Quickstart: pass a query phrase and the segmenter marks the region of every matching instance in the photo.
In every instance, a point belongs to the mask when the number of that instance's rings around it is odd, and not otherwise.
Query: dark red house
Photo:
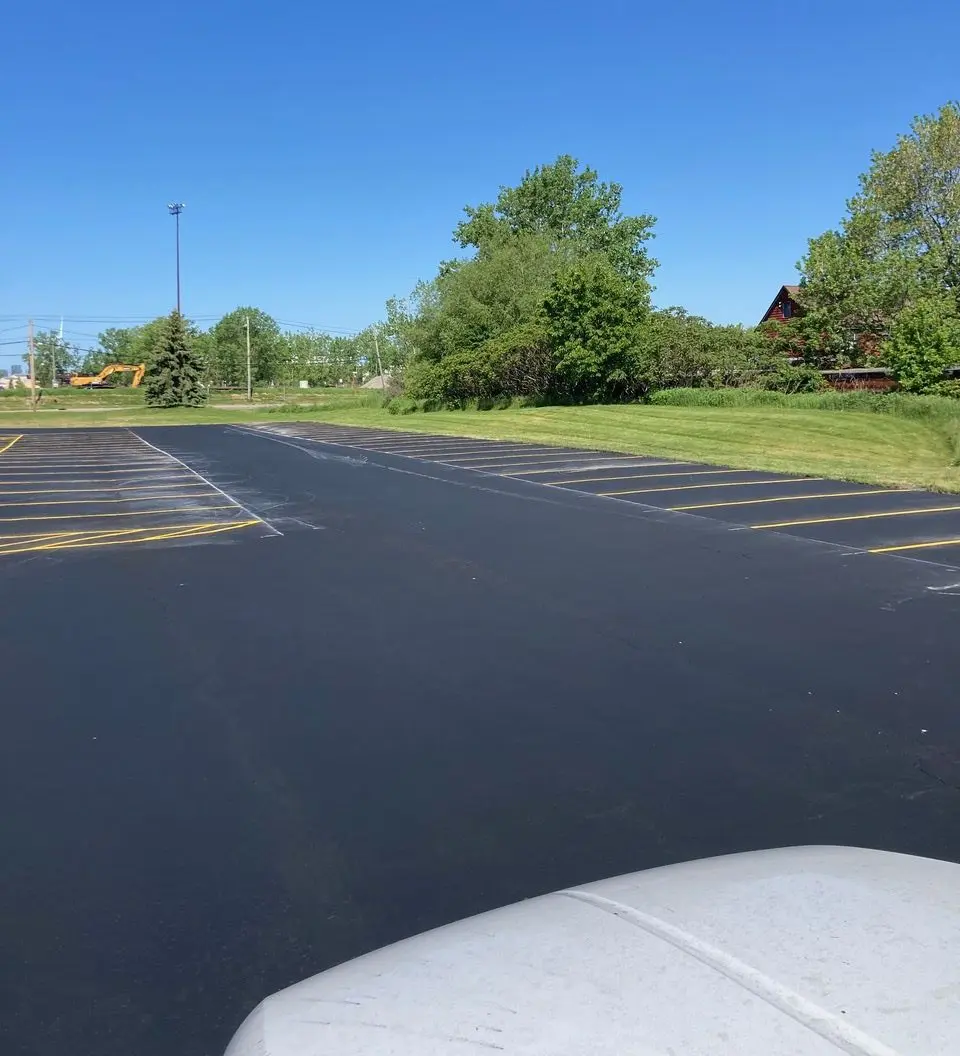
[[[760,325],[772,320],[781,322],[785,321],[803,312],[797,300],[800,287],[796,285],[784,285],[780,289],[770,306],[765,313],[760,321]]]

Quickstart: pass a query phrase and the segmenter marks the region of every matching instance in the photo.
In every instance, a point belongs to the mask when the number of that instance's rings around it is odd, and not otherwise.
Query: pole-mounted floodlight
[[[180,249],[179,226],[179,218],[181,213],[185,207],[185,203],[179,202],[174,202],[167,205],[169,213],[175,217],[176,225],[176,276],[177,298],[177,313],[181,314],[180,273]]]

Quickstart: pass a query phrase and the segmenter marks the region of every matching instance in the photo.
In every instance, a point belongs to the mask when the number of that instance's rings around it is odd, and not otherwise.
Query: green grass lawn
[[[630,405],[624,406],[558,407],[476,412],[442,412],[393,416],[378,409],[336,410],[322,416],[323,421],[592,448],[679,458],[736,467],[797,473],[882,484],[960,491],[960,468],[952,463],[952,449],[948,438],[938,422],[879,414],[784,408],[674,407]]]
[[[45,390],[36,410],[31,409],[29,398],[17,393],[0,395],[0,432],[9,432],[18,428],[83,428],[114,426],[238,423],[271,418],[273,412],[312,415],[318,411],[369,404],[379,407],[381,396],[366,390],[336,389],[291,390],[269,389],[254,390],[252,403],[248,403],[243,392],[212,392],[205,407],[190,409],[158,409],[144,406],[142,390],[119,387],[96,390],[69,389]]]
[[[493,411],[453,411],[392,415],[377,406],[377,395],[337,390],[323,397],[275,408],[240,406],[165,411],[131,404],[87,411],[51,410],[10,412],[0,405],[0,433],[31,426],[158,425],[302,420],[592,448],[693,460],[736,467],[796,473],[889,485],[960,492],[960,466],[954,464],[953,448],[942,420],[860,412],[766,406],[722,407],[644,405],[528,408]]]

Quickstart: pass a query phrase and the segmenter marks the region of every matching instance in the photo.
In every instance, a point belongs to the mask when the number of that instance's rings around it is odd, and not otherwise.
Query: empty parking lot
[[[790,533],[876,554],[893,553],[945,563],[960,562],[960,495],[935,494],[918,490],[902,490],[779,473],[737,469],[665,459],[519,443],[327,425],[301,424],[262,427],[271,433],[527,481],[542,486],[567,489],[608,498],[716,519],[738,530]]]
[[[106,430],[10,433],[0,435],[0,556],[198,540],[228,533],[264,529],[263,522],[214,485],[168,453],[147,442],[128,429]]]
[[[607,481],[609,474],[705,473],[679,481],[735,481],[721,469],[618,455],[428,438],[449,446],[400,456],[351,446],[376,434],[348,434],[322,442],[272,430],[189,427],[36,436],[43,480],[20,490],[69,489],[69,494],[12,497],[69,504],[14,511],[15,516],[70,515],[58,525],[79,548],[22,539],[0,565],[4,735],[0,740],[0,1047],[4,1055],[212,1056],[259,998],[336,962],[447,921],[558,887],[684,859],[785,844],[850,843],[960,860],[957,820],[960,756],[954,653],[960,598],[956,568],[797,539],[790,529],[746,529],[748,521],[669,508],[712,498],[594,497],[587,488],[644,490],[647,481]],[[254,524],[210,537],[80,549],[88,530],[80,488],[95,488],[93,512],[137,512],[138,501],[98,475],[115,470],[142,500],[167,472],[194,499],[148,500],[166,534],[195,523]],[[786,477],[766,508],[794,506]],[[577,484],[533,485],[542,476]]]

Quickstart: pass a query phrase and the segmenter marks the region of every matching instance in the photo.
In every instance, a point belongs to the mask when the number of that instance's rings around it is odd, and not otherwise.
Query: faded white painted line
[[[137,437],[140,441],[159,453],[176,462],[189,472],[193,474],[244,512],[250,517],[262,523],[278,536],[284,535],[266,520],[239,502],[230,495],[207,478],[192,468],[176,456],[159,448],[147,441],[132,430],[130,430],[131,434]]]

